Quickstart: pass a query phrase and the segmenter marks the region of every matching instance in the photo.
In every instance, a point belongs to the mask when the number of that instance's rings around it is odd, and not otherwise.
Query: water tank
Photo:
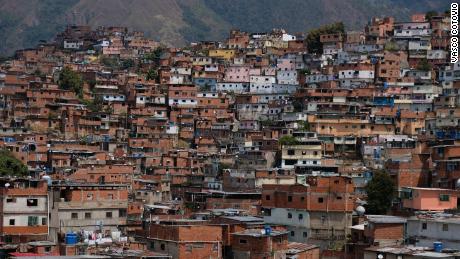
[[[52,180],[50,176],[46,175],[45,175],[41,178],[46,181],[47,181],[48,186],[51,186],[52,184]]]
[[[267,236],[271,235],[272,230],[270,226],[265,226],[264,225],[265,235],[269,235]]]
[[[65,238],[66,244],[71,244],[69,245],[76,244],[77,244],[78,240],[77,234],[76,233],[72,233],[71,232],[67,233]]]
[[[435,242],[433,243],[434,251],[437,252],[442,252],[443,247],[443,243],[441,242]]]

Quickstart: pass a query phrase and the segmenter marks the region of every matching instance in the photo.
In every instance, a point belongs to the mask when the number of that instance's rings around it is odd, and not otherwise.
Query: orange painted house
[[[456,209],[458,206],[458,198],[460,195],[460,191],[447,189],[433,188],[406,187],[405,187],[401,191],[402,204],[403,208],[414,210],[439,211],[450,209]]]

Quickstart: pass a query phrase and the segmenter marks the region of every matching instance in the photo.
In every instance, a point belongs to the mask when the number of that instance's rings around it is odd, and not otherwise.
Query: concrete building
[[[1,242],[12,244],[26,243],[30,241],[42,241],[47,240],[49,232],[49,201],[47,185],[47,181],[25,180],[18,180],[14,181],[1,181],[3,186],[0,190],[0,234]]]

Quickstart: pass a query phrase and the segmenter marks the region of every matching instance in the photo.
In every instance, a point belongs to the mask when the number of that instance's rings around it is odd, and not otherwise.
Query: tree
[[[431,10],[432,11],[428,11],[425,15],[425,20],[430,21],[431,21],[431,20],[433,16],[437,16],[439,14],[435,11]]]
[[[98,95],[92,100],[82,100],[82,103],[86,105],[88,109],[92,112],[101,112],[103,108],[103,100],[101,96],[99,95]]]
[[[23,164],[20,160],[16,159],[8,150],[0,150],[0,175],[3,176],[24,176],[28,174],[28,170],[27,166]]]
[[[111,114],[113,114],[114,110],[112,106],[111,105],[107,105],[104,109],[104,113]]]
[[[304,131],[309,131],[310,129],[310,125],[308,121],[299,121],[298,124],[298,129]]]
[[[152,80],[159,81],[157,80],[158,78],[158,74],[157,70],[156,70],[152,68],[147,72],[146,79],[147,80]]]
[[[131,68],[135,66],[135,63],[133,59],[126,59],[124,60],[123,60],[121,65],[121,69],[124,70]]]
[[[120,66],[119,60],[116,58],[107,56],[103,56],[101,59],[101,64],[102,64],[107,67],[113,69],[118,69]]]
[[[299,74],[307,75],[311,75],[311,70],[307,68],[303,68],[305,69],[300,69],[299,72]]]
[[[386,172],[382,171],[375,172],[371,181],[369,181],[365,188],[367,195],[367,203],[366,208],[368,214],[386,214],[390,208],[394,196],[395,190],[395,185],[393,181],[390,176]]]
[[[282,137],[279,139],[279,144],[284,145],[294,145],[298,143],[298,140],[294,137],[291,135],[287,135]]]
[[[399,47],[396,42],[391,41],[387,41],[384,46],[384,49],[388,51],[398,51],[399,49]]]
[[[430,64],[426,58],[425,58],[421,60],[420,60],[417,65],[417,69],[423,71],[430,71],[432,68],[431,64]]]
[[[154,51],[147,53],[144,55],[144,59],[151,62],[157,62],[163,52],[164,48],[163,47],[159,47],[154,50]]]
[[[310,31],[307,36],[306,39],[307,47],[309,52],[312,53],[318,53],[318,54],[323,52],[323,47],[321,42],[320,41],[320,35],[323,34],[342,33],[342,35],[345,31],[345,27],[343,23],[341,22],[335,22],[337,23],[329,24],[325,25],[316,29]]]
[[[61,72],[59,76],[59,86],[61,89],[74,91],[75,93],[78,97],[82,97],[83,93],[83,81],[82,76],[68,67],[65,67]]]
[[[304,107],[304,105],[303,100],[300,100],[296,98],[292,102],[292,104],[294,108],[294,112],[302,112],[302,111]]]
[[[40,69],[36,69],[33,73],[33,75],[40,77],[42,77],[46,75],[42,72],[41,71]]]

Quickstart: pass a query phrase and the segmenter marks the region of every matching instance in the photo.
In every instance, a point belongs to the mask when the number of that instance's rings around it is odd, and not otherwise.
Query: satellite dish
[[[365,208],[362,206],[358,206],[355,210],[359,216],[361,216],[365,214]]]
[[[455,185],[456,189],[460,189],[460,178],[458,179],[457,180]]]
[[[7,188],[11,186],[10,185],[9,183],[5,183],[5,185],[3,185]]]

